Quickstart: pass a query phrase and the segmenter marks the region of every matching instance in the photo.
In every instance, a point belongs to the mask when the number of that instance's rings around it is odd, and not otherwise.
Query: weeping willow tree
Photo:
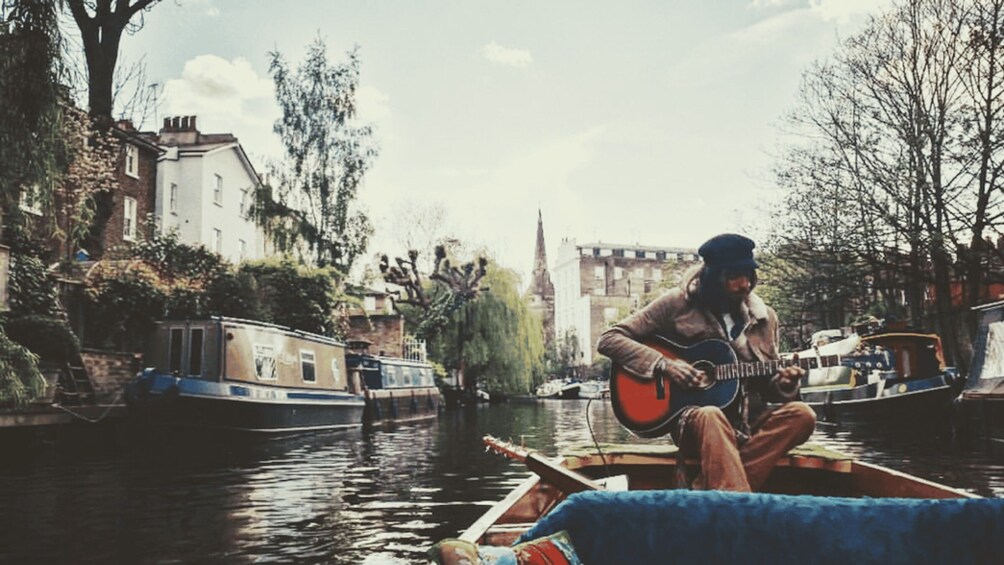
[[[61,85],[65,70],[61,60],[61,41],[54,2],[42,0],[0,0],[0,222],[4,229],[4,239],[16,254],[25,240],[18,228],[24,224],[19,204],[22,192],[29,188],[38,200],[52,203],[53,182],[64,169],[68,150],[63,131]],[[35,355],[9,339],[5,330],[0,330],[0,407],[23,405],[44,391],[45,384],[37,368]],[[17,296],[12,287],[12,303]]]
[[[513,393],[529,391],[535,375],[542,373],[545,349],[540,320],[531,313],[519,290],[519,276],[512,271],[490,263],[482,284],[491,291],[482,293],[476,299],[466,302],[450,315],[443,329],[431,339],[431,355],[449,368],[462,368],[466,390],[472,390],[477,386],[493,392]]]

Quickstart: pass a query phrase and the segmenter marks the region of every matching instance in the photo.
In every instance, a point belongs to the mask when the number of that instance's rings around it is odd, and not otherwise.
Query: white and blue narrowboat
[[[162,321],[156,324],[144,354],[144,369],[127,388],[126,397],[131,417],[151,423],[179,426],[262,432],[286,432],[361,427],[365,401],[360,389],[353,389],[346,368],[346,346],[330,338],[266,323],[222,317],[201,320]]]
[[[862,366],[843,364],[833,367],[810,370],[804,379],[801,391],[802,400],[809,404],[823,421],[852,423],[882,419],[895,420],[913,417],[932,419],[938,414],[947,415],[963,383],[955,367],[946,366],[939,335],[906,331],[883,331],[871,334],[834,335],[838,340],[798,353],[801,360],[818,355],[836,355],[862,359],[882,359],[881,367],[866,363]],[[856,354],[861,350],[878,352],[870,354]]]
[[[349,353],[345,356],[351,382],[359,383],[366,400],[366,408],[364,418],[366,422],[402,422],[436,418],[440,408],[440,393],[434,379],[433,369],[424,359],[424,355],[413,355],[403,358],[369,354],[368,349],[370,344],[364,340],[349,341]]]

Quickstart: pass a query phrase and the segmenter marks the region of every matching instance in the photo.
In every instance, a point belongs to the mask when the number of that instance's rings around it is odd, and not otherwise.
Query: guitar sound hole
[[[714,375],[715,367],[712,363],[705,361],[699,361],[692,366],[702,372],[702,380],[697,388],[706,389],[715,384]]]

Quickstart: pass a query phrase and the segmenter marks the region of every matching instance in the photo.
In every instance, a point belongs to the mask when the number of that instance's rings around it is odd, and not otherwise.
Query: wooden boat
[[[574,494],[596,490],[620,490],[628,493],[609,493],[613,504],[619,496],[633,496],[632,491],[645,491],[657,496],[699,496],[698,491],[674,490],[677,460],[676,447],[669,445],[601,445],[602,456],[592,446],[568,450],[563,456],[552,459],[505,444],[491,438],[484,438],[489,448],[524,460],[533,473],[460,535],[460,540],[483,546],[509,546],[530,530],[563,528],[560,504]],[[802,446],[781,459],[764,488],[764,494],[711,493],[720,497],[734,494],[738,503],[762,504],[759,514],[795,499],[797,507],[826,505],[828,501],[845,505],[856,499],[862,507],[890,500],[913,499],[987,500],[966,492],[890,469],[860,461],[820,447]],[[839,539],[861,527],[877,527],[877,522],[860,524],[840,524],[841,531],[821,531],[814,535]],[[1004,531],[1004,500],[994,500],[993,515],[996,521],[986,527]],[[628,505],[616,521],[636,520],[634,507]],[[801,515],[787,517],[794,522],[810,519],[800,510]],[[887,531],[871,533],[880,536],[893,535],[895,527],[891,525]],[[722,532],[730,541],[743,538],[735,533]],[[577,525],[568,525],[574,540]],[[812,499],[789,495],[815,495]],[[831,517],[831,530],[839,521]],[[697,461],[687,461],[687,465],[696,465]],[[590,538],[588,544],[600,543]],[[572,521],[579,523],[593,518]]]
[[[969,374],[960,396],[960,405],[966,415],[976,423],[979,429],[984,435],[998,439],[1004,439],[1004,300],[979,306],[973,309],[979,314],[979,325]]]
[[[554,399],[575,399],[579,398],[581,386],[579,381],[568,379],[553,379],[544,383],[536,390],[536,394],[539,398]]]
[[[369,343],[362,340],[348,342],[349,352],[346,356],[346,363],[351,382],[355,383],[356,390],[362,389],[366,403],[364,418],[366,422],[402,422],[435,418],[438,414],[441,402],[439,390],[434,381],[433,368],[422,358],[418,357],[410,359],[368,354]]]
[[[877,419],[895,419],[912,416],[930,418],[939,412],[947,414],[953,400],[960,392],[962,381],[956,369],[945,364],[940,337],[936,334],[888,331],[869,335],[850,334],[835,342],[798,353],[801,358],[830,353],[847,354],[857,349],[888,351],[894,360],[894,365],[885,370],[866,367],[838,367],[811,370],[804,380],[801,392],[802,400],[811,406],[821,421],[842,422],[869,421]]]
[[[147,342],[144,363],[147,367],[125,390],[130,417],[154,424],[260,432],[288,432],[356,427],[361,426],[365,402],[360,390],[351,389],[346,369],[344,344],[326,337],[265,323],[215,316],[204,320],[159,321]]]

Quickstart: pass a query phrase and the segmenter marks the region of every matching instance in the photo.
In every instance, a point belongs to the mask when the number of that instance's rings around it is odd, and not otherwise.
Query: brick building
[[[575,335],[582,353],[581,365],[590,365],[596,358],[596,342],[600,334],[610,325],[641,305],[644,295],[657,290],[662,286],[677,282],[682,271],[700,260],[697,249],[601,243],[578,244],[572,239],[561,242],[554,272],[554,313],[556,335],[560,340],[566,335]]]
[[[96,222],[104,228],[84,241],[84,249],[91,259],[100,259],[110,250],[120,245],[149,237],[153,227],[147,220],[153,214],[156,194],[157,160],[163,151],[140,134],[128,120],[116,122],[111,131],[112,135],[120,144],[115,167],[117,186],[97,195],[99,213],[108,214],[106,223]]]

